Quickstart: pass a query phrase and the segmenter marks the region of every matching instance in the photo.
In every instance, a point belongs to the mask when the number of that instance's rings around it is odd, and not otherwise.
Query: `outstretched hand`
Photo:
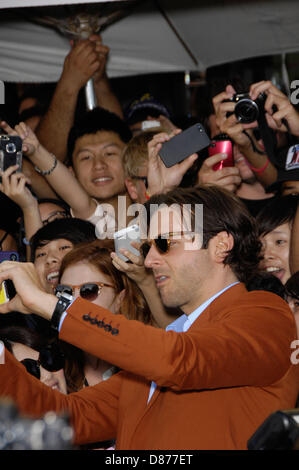
[[[171,167],[167,168],[160,157],[159,153],[162,147],[162,144],[181,132],[181,130],[177,129],[170,134],[164,133],[156,134],[148,144],[148,173],[147,177],[148,181],[148,191],[151,196],[154,194],[168,191],[178,186],[187,170],[190,168],[198,157],[198,154],[193,154],[181,162],[176,164]]]

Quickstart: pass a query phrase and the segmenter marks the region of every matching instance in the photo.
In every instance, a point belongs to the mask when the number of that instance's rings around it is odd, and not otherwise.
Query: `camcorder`
[[[251,100],[249,93],[236,93],[231,99],[223,100],[223,102],[232,102],[236,103],[234,112],[239,122],[245,124],[249,124],[255,121],[259,121],[260,117],[265,113],[264,106],[267,97],[265,93],[260,93],[256,100]],[[228,112],[226,117],[228,117],[234,113]]]

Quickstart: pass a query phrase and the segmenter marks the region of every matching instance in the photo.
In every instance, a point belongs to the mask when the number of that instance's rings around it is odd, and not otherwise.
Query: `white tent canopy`
[[[299,2],[295,0],[280,1],[276,0],[220,0],[213,2],[206,0],[191,1],[162,0],[158,2],[150,1],[141,2],[126,15],[108,26],[102,33],[103,42],[110,47],[110,55],[107,69],[109,77],[117,77],[149,73],[179,71],[204,71],[207,67],[246,58],[286,53],[299,51],[299,31],[298,27],[299,9]],[[76,5],[78,1],[32,0],[0,0],[0,79],[4,81],[21,82],[48,82],[57,81],[60,75],[64,59],[69,50],[69,41],[53,28],[32,22],[27,18],[35,15],[35,6],[52,6],[54,11],[58,13],[69,4]],[[95,8],[109,2],[91,1],[85,3],[91,3]],[[111,2],[119,9],[128,3],[124,0],[120,2]],[[13,8],[21,6],[26,8]]]

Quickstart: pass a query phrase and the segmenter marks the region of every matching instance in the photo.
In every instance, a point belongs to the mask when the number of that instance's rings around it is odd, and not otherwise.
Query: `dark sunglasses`
[[[60,295],[65,293],[69,295],[74,296],[74,291],[76,288],[80,289],[79,294],[82,298],[86,300],[91,301],[95,300],[101,292],[102,288],[106,286],[107,287],[116,288],[113,285],[100,282],[94,282],[90,283],[86,283],[79,285],[64,285],[62,284],[57,286],[55,290],[55,295],[59,296]]]
[[[41,349],[38,360],[30,359],[28,358],[21,361],[21,362],[29,373],[39,379],[40,379],[40,366],[47,370],[51,372],[57,371],[63,369],[65,365],[65,357],[57,345],[51,345],[47,347],[42,349]]]
[[[148,189],[148,181],[147,177],[139,176],[132,176],[131,178],[133,179],[142,180],[144,183],[146,189]]]
[[[174,237],[180,235],[181,236],[193,233],[194,232],[172,232],[174,233],[169,233],[169,238],[164,235],[160,235],[157,237],[149,241],[145,242],[141,245],[140,250],[142,254],[144,259],[145,259],[149,252],[152,245],[154,245],[160,254],[165,254],[169,252],[171,246],[171,242],[174,240],[179,239]]]

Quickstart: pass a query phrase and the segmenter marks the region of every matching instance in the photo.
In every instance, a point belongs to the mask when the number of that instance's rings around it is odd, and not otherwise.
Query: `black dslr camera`
[[[256,100],[252,100],[249,94],[244,93],[235,94],[230,100],[224,100],[224,102],[235,102],[236,104],[234,112],[239,122],[243,124],[249,124],[255,121],[258,121],[261,115],[264,114],[264,105],[267,97],[265,93],[260,93]],[[233,113],[227,113],[227,117],[232,114]]]

